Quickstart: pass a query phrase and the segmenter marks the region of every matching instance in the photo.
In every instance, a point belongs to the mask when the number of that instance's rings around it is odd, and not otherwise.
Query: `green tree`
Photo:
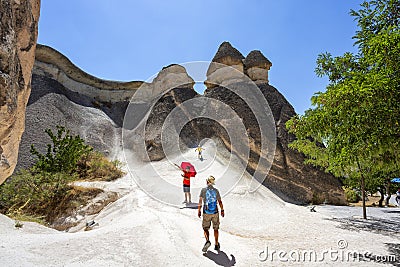
[[[363,216],[366,220],[365,195],[366,184],[374,184],[378,178],[388,174],[399,174],[400,129],[399,125],[400,111],[400,35],[399,22],[400,2],[396,0],[363,1],[360,11],[351,10],[350,14],[355,17],[359,28],[354,37],[358,50],[356,54],[346,53],[342,56],[334,57],[329,53],[320,54],[317,59],[316,75],[321,76],[326,76],[330,79],[325,91],[316,93],[311,100],[313,108],[306,111],[303,116],[297,116],[288,121],[287,126],[290,132],[294,133],[298,139],[292,143],[291,147],[303,152],[307,157],[307,163],[322,167],[327,171],[338,177],[346,177],[350,183],[358,181],[362,191],[363,207]]]
[[[81,139],[79,135],[71,136],[70,131],[61,126],[56,126],[57,132],[55,135],[49,128],[45,131],[51,139],[52,143],[47,145],[47,153],[43,154],[39,153],[33,144],[31,146],[31,153],[38,158],[33,168],[38,171],[42,171],[52,173],[62,172],[69,173],[75,170],[77,166],[77,162],[85,155],[87,155],[93,150],[91,146],[85,144],[83,139]]]

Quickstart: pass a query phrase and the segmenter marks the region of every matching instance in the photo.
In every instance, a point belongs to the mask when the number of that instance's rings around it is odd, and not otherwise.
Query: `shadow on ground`
[[[383,265],[388,265],[398,267],[400,266],[400,244],[396,243],[385,243],[386,248],[388,249],[388,253],[385,255],[378,255],[368,252],[367,252],[363,254],[354,254],[353,256],[355,260],[355,262],[366,262],[364,263],[370,262],[379,263]]]
[[[327,220],[335,221],[340,223],[337,227],[339,228],[357,232],[364,231],[372,232],[376,234],[398,238],[400,238],[400,231],[399,222],[397,217],[385,218],[380,218],[369,216],[367,220],[360,218],[353,217],[349,218],[332,218]],[[382,264],[384,266],[391,266],[400,267],[400,243],[385,243],[385,247],[388,252],[384,255],[378,255],[371,252],[367,252],[363,254],[357,254],[353,255],[355,261],[364,262],[373,262]],[[400,213],[400,210],[386,210],[383,212],[390,214],[396,214]]]
[[[215,264],[226,267],[233,266],[236,264],[236,260],[234,256],[234,255],[230,254],[231,258],[228,257],[226,253],[222,251],[218,251],[218,253],[215,253],[211,251],[207,251],[207,252],[203,254],[206,257],[215,262]]]
[[[396,213],[400,214],[400,210],[387,210],[383,212],[387,213],[392,214],[398,214]]]
[[[385,243],[386,246],[388,250],[390,256],[391,255],[395,255],[396,258],[394,262],[387,262],[389,263],[393,266],[400,267],[400,244],[392,243]]]
[[[333,221],[340,222],[340,224],[338,227],[343,229],[357,231],[357,232],[361,230],[389,236],[400,236],[400,231],[399,224],[398,220],[369,217],[368,220],[361,219],[357,218],[336,218],[328,219]]]
[[[186,208],[191,209],[198,209],[198,203],[187,203],[182,207],[180,208],[182,209]]]

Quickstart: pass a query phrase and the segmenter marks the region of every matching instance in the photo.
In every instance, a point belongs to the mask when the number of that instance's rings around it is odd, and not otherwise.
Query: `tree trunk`
[[[358,169],[361,175],[361,188],[362,194],[363,212],[363,219],[367,219],[366,208],[366,200],[365,183],[365,178],[362,171],[359,161],[357,160]]]
[[[361,185],[362,195],[363,211],[363,219],[367,219],[366,208],[366,200],[365,183],[365,179],[363,174],[361,172]]]
[[[382,187],[379,187],[378,192],[379,190],[380,196],[379,203],[379,207],[383,207],[384,195],[384,191]]]
[[[388,179],[386,186],[386,190],[387,196],[385,202],[385,206],[389,206],[389,201],[391,197],[390,190],[391,181],[389,180]]]

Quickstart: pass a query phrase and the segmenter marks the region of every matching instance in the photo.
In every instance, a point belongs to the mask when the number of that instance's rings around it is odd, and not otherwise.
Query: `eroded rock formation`
[[[250,158],[246,162],[248,172],[253,173],[262,156],[260,127],[256,113],[254,114],[246,101],[231,89],[236,88],[240,90],[252,90],[259,89],[262,95],[266,99],[271,110],[276,131],[276,147],[271,169],[261,165],[260,170],[264,179],[263,184],[283,199],[295,203],[320,203],[325,202],[335,204],[345,204],[344,194],[338,179],[317,168],[304,164],[305,156],[289,148],[288,144],[296,138],[287,132],[285,124],[295,113],[294,109],[281,93],[268,82],[268,72],[272,64],[260,51],[252,51],[246,58],[228,43],[223,42],[209,66],[205,83],[207,89],[203,96],[183,90],[175,89],[160,99],[153,108],[147,126],[147,137],[146,141],[149,156],[151,160],[159,160],[164,158],[160,136],[161,126],[167,115],[180,103],[193,97],[206,97],[220,101],[230,106],[242,120],[247,131],[247,136],[243,142],[248,138],[250,142]],[[228,149],[233,149],[228,133],[215,121],[205,118],[196,118],[180,131],[180,137],[189,145],[193,145],[204,138],[219,138]]]
[[[268,72],[272,64],[260,51],[256,50],[249,53],[246,58],[242,60],[244,68],[244,73],[254,82],[268,102],[270,108],[274,119],[276,130],[276,145],[275,154],[271,168],[269,172],[265,168],[265,181],[262,183],[283,199],[290,202],[299,203],[320,203],[325,202],[336,204],[344,204],[345,202],[343,191],[339,180],[333,176],[328,174],[321,170],[304,164],[304,155],[289,148],[288,144],[296,138],[287,132],[285,124],[289,119],[295,115],[295,111],[290,104],[278,90],[269,84],[268,77]],[[260,145],[260,128],[258,124],[256,116],[253,115],[250,109],[238,95],[233,93],[224,86],[227,84],[235,84],[237,79],[231,75],[225,75],[225,80],[221,82],[219,86],[214,85],[210,86],[206,83],[207,88],[205,96],[217,99],[224,102],[234,109],[237,114],[241,117],[246,127],[249,137],[254,145],[250,145],[250,159],[247,165],[247,169],[251,174],[254,170],[257,162],[259,162],[261,154]],[[237,55],[237,50],[224,43],[219,48],[217,55],[219,55],[222,50],[224,55],[230,54]],[[210,79],[208,75],[207,80]]]
[[[247,75],[251,80],[256,81],[263,81],[268,83],[268,72],[272,64],[259,50],[252,50],[246,57],[243,62],[244,62],[246,76]]]
[[[207,80],[204,82],[208,89],[222,84],[227,81],[231,81],[236,78],[240,80],[241,74],[244,73],[244,66],[243,62],[244,56],[228,42],[223,42],[220,46],[209,67],[207,71]]]
[[[104,103],[114,103],[129,100],[133,94],[144,82],[140,81],[120,82],[100,79],[89,74],[77,67],[66,57],[54,49],[47,46],[38,44],[36,50],[35,67],[32,72],[37,75],[44,76],[56,81],[66,88],[83,96],[91,97],[96,101]]]
[[[121,148],[121,130],[126,109],[133,95],[139,104],[148,103],[168,89],[177,87],[190,93],[191,98],[195,92],[193,88],[194,82],[183,67],[175,64],[166,67],[161,70],[151,83],[139,81],[122,82],[103,80],[88,74],[77,67],[63,55],[50,47],[38,44],[36,51],[36,58],[32,78],[32,92],[27,106],[26,123],[27,130],[22,137],[17,169],[30,167],[33,163],[33,159],[29,152],[31,143],[43,152],[50,140],[43,130],[48,129],[55,129],[55,125],[61,125],[71,130],[72,134],[78,134],[89,144],[112,159],[117,158]],[[154,148],[151,159],[158,159],[160,152]],[[161,110],[161,114],[156,114],[152,117],[156,122],[165,114]],[[150,131],[149,138],[157,140],[159,136],[152,134],[158,131]],[[142,115],[135,112],[134,117],[141,117]]]
[[[240,143],[249,140],[250,158],[246,163],[248,172],[253,173],[268,147],[261,147],[262,136],[256,114],[252,112],[251,105],[230,89],[237,88],[244,90],[258,90],[261,98],[265,98],[270,108],[270,115],[276,140],[276,148],[271,158],[272,166],[270,170],[265,166],[261,166],[261,172],[264,176],[263,184],[269,188],[284,200],[295,203],[320,203],[326,201],[333,204],[344,204],[345,200],[338,179],[320,170],[304,164],[304,156],[287,146],[296,137],[287,133],[285,126],[286,121],[295,115],[295,111],[281,93],[268,83],[268,71],[272,64],[260,51],[252,51],[246,58],[228,43],[223,42],[208,69],[206,85],[208,87],[203,96],[196,93],[193,88],[194,82],[182,66],[173,64],[163,68],[151,83],[136,82],[122,83],[101,80],[86,74],[77,68],[63,56],[53,49],[38,46],[38,54],[34,70],[32,95],[29,102],[27,121],[28,132],[22,143],[21,164],[29,160],[29,144],[40,139],[39,133],[43,133],[45,128],[50,128],[59,122],[83,137],[98,150],[105,152],[119,145],[122,123],[130,97],[135,93],[135,98],[129,107],[133,107],[133,111],[130,115],[133,122],[129,127],[143,126],[143,131],[136,134],[144,141],[133,145],[144,146],[147,160],[159,160],[165,157],[161,134],[164,122],[172,111],[178,109],[186,124],[183,128],[176,127],[176,132],[180,135],[179,146],[192,147],[205,138],[218,139],[229,150],[234,149],[225,128],[208,117],[197,118],[182,104],[189,100],[201,99],[199,103],[191,106],[198,114],[205,114],[207,101],[218,101],[227,105],[238,115],[245,127],[246,134],[239,138]],[[51,119],[44,119],[43,114],[49,111],[53,112]],[[218,108],[211,112],[218,113]],[[273,141],[268,139],[269,145]]]
[[[1,12],[0,17],[0,184],[13,172],[17,162],[18,152],[21,136],[25,127],[25,111],[31,89],[31,73],[34,62],[40,9],[40,0],[27,0],[23,1],[11,0],[0,0],[0,8]]]
[[[140,86],[147,86],[145,82],[140,81],[120,82],[100,79],[89,74],[78,68],[66,57],[54,49],[43,45],[38,44],[36,48],[36,55],[34,67],[32,73],[32,91],[28,102],[26,116],[26,131],[22,136],[17,166],[17,170],[31,167],[34,160],[30,153],[30,145],[34,144],[43,154],[46,147],[51,141],[44,131],[48,129],[56,130],[57,125],[65,126],[75,135],[80,135],[85,141],[110,158],[116,159],[120,151],[120,141],[121,129],[126,108],[130,99]],[[151,97],[151,92],[147,97]]]

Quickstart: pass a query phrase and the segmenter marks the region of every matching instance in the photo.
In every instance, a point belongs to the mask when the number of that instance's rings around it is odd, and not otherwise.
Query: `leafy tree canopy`
[[[298,139],[292,143],[291,147],[303,152],[308,158],[306,162],[321,167],[337,176],[344,176],[350,179],[359,179],[362,175],[371,180],[367,184],[375,184],[371,179],[376,179],[377,173],[381,177],[385,174],[399,174],[400,152],[400,23],[400,1],[395,0],[364,1],[359,11],[351,10],[350,14],[355,18],[359,28],[354,37],[358,52],[354,54],[346,53],[341,56],[334,57],[329,53],[320,54],[317,59],[316,75],[321,76],[328,76],[329,82],[325,91],[316,93],[311,100],[313,108],[306,111],[304,115],[298,115],[286,123],[290,132],[294,133]]]

